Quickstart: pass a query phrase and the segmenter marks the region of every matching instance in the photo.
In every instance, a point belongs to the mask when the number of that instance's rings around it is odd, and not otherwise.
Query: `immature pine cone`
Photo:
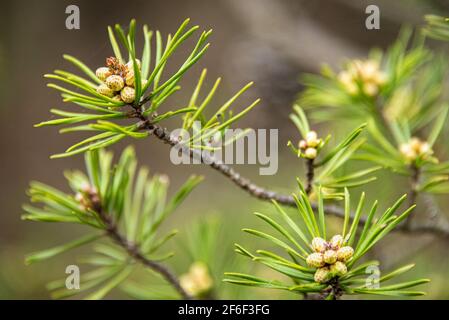
[[[109,97],[113,97],[114,95],[114,91],[111,89],[105,84],[102,84],[97,87],[97,92],[102,95]]]
[[[324,266],[324,259],[322,254],[320,253],[314,252],[316,253],[309,254],[309,255],[306,260],[307,264],[312,267],[317,268]]]
[[[108,67],[101,67],[96,70],[96,75],[101,81],[105,81],[107,77],[108,77],[112,74],[111,73]]]
[[[195,262],[190,268],[188,273],[184,274],[180,276],[180,284],[182,288],[192,295],[196,297],[200,296],[205,293],[211,290],[213,286],[213,280],[210,275],[207,267],[204,263],[200,262]]]
[[[330,271],[328,267],[324,267],[317,269],[314,275],[314,278],[315,282],[320,283],[324,283],[328,281],[331,274],[330,275]]]
[[[300,140],[299,145],[298,143],[299,148],[303,150],[307,149],[307,142],[304,140]]]
[[[387,77],[385,73],[380,70],[379,62],[372,60],[363,61],[359,60],[354,60],[349,65],[347,69],[340,72],[338,76],[338,79],[345,88],[348,93],[352,94],[356,94],[360,92],[360,90],[366,95],[371,97],[377,95],[380,89],[387,81]]]
[[[347,273],[347,268],[345,264],[346,263],[340,262],[342,261],[338,261],[331,265],[330,270],[333,274],[340,276],[341,276]]]
[[[124,81],[122,77],[117,75],[110,75],[106,80],[106,85],[111,89],[114,91],[120,91],[124,86]]]
[[[135,98],[135,89],[127,86],[122,89],[120,94],[122,99],[125,103],[130,103],[134,102]]]
[[[317,138],[317,133],[314,131],[309,131],[306,136],[306,140],[307,146],[313,148],[317,147],[320,142],[320,139]]]
[[[335,235],[331,238],[330,243],[331,247],[335,250],[337,250],[343,245],[344,241],[343,237],[340,235]]]
[[[312,249],[316,252],[322,253],[326,250],[327,246],[327,242],[323,239],[319,237],[316,237],[312,239]]]
[[[307,148],[305,151],[305,157],[309,159],[315,159],[317,155],[317,150],[314,148]]]
[[[424,159],[428,158],[429,156],[433,154],[433,152],[430,146],[427,142],[422,141],[418,138],[416,137],[412,137],[409,142],[401,145],[400,147],[400,151],[407,161],[415,161],[418,157],[422,157]]]
[[[326,250],[323,256],[324,260],[324,262],[328,264],[332,264],[336,262],[337,260],[337,252],[333,250]]]
[[[337,252],[337,259],[340,261],[345,262],[349,260],[353,255],[354,251],[352,247],[348,246],[347,246],[340,248]]]
[[[134,71],[130,70],[127,74],[125,80],[127,86],[134,87],[135,78],[134,75]]]

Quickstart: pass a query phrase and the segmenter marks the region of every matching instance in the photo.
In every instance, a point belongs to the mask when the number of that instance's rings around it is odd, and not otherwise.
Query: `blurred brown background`
[[[105,57],[111,54],[105,26],[115,23],[127,24],[133,16],[140,24],[147,23],[151,28],[160,30],[165,34],[173,31],[188,16],[203,29],[214,29],[211,48],[199,64],[183,80],[182,84],[185,89],[169,102],[167,107],[185,102],[202,68],[207,66],[209,85],[218,76],[223,75],[223,83],[217,104],[247,82],[255,81],[256,85],[241,103],[258,96],[262,98],[261,107],[247,117],[240,126],[280,129],[280,161],[278,175],[269,177],[257,176],[257,167],[238,168],[258,183],[288,193],[295,185],[292,173],[302,171],[296,160],[287,151],[284,144],[289,138],[297,139],[297,133],[287,118],[292,104],[301,88],[298,79],[301,72],[316,72],[323,61],[335,66],[346,57],[364,56],[373,45],[384,48],[393,42],[402,24],[420,25],[424,13],[449,14],[449,1],[423,1],[283,0],[226,0],[204,1],[197,0],[133,1],[2,1],[0,13],[0,239],[0,299],[29,298],[49,298],[45,288],[46,282],[64,275],[64,266],[73,262],[71,255],[28,267],[24,266],[23,257],[25,253],[52,246],[83,232],[83,228],[20,221],[21,204],[26,201],[25,191],[30,180],[38,180],[66,189],[62,172],[66,169],[83,167],[81,156],[58,160],[50,160],[49,155],[60,152],[80,137],[76,135],[59,135],[54,128],[33,129],[33,124],[49,118],[49,107],[63,107],[59,95],[46,87],[42,75],[55,69],[71,68],[62,58],[62,54],[68,53],[77,57],[93,68],[103,64]],[[150,139],[140,141],[127,140],[114,149],[121,150],[125,144],[133,143],[136,147],[140,163],[147,165],[155,172],[167,172],[176,187],[192,172],[205,174],[208,178],[169,222],[176,225],[191,216],[214,212],[239,218],[234,220],[234,228],[246,226],[255,220],[242,218],[244,214],[266,206],[255,201],[210,169],[199,167],[175,167],[168,162],[168,148]],[[433,241],[425,250],[413,252],[404,260],[422,262],[416,273],[433,279],[429,298],[449,298],[447,277],[448,263],[444,242]],[[368,32],[365,28],[365,9],[368,4],[377,4],[381,11],[381,30]],[[81,30],[67,30],[65,26],[65,7],[70,4],[78,5],[81,12]],[[396,253],[407,247],[407,239],[400,238],[389,256],[381,256],[394,266]],[[378,196],[387,195],[389,187],[376,192]],[[376,191],[380,184],[371,187]]]

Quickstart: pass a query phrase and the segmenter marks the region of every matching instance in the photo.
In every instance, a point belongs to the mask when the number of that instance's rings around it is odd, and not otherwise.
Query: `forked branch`
[[[139,124],[141,130],[147,130],[162,142],[171,146],[179,148],[180,151],[192,158],[198,159],[203,163],[208,165],[229,179],[240,188],[248,193],[252,196],[262,200],[270,201],[274,200],[283,205],[287,206],[296,207],[295,199],[290,195],[281,194],[264,188],[259,186],[243,176],[231,167],[225,164],[220,160],[203,153],[198,150],[192,149],[185,145],[180,144],[178,140],[171,136],[171,132],[161,126],[151,123],[149,119],[141,116],[136,116],[141,121]],[[439,214],[437,219],[430,219],[424,223],[410,223],[402,225],[395,229],[406,233],[427,234],[432,234],[444,237],[449,237],[449,223]],[[325,212],[327,214],[342,218],[344,217],[344,210],[340,207],[336,205],[325,205]],[[363,224],[366,220],[362,217],[359,221]],[[312,204],[313,209],[316,209],[316,204]]]
[[[141,252],[138,245],[129,241],[120,233],[115,223],[107,213],[105,213],[100,204],[95,205],[95,210],[104,224],[108,236],[120,246],[134,259],[162,276],[181,296],[184,300],[190,300],[194,298],[183,289],[177,277],[164,265],[149,259]]]

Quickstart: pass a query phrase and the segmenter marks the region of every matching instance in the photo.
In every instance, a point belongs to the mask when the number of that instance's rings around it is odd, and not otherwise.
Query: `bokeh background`
[[[172,32],[187,17],[204,29],[214,28],[211,47],[203,59],[182,81],[184,89],[167,106],[185,103],[202,67],[208,67],[208,85],[218,76],[223,76],[223,84],[217,99],[217,105],[247,82],[255,81],[256,85],[241,101],[243,105],[256,97],[262,97],[262,104],[239,125],[257,128],[280,128],[280,149],[279,170],[276,176],[259,176],[256,166],[238,166],[239,170],[259,184],[285,193],[295,189],[295,175],[301,175],[302,167],[284,146],[288,139],[298,139],[298,133],[288,119],[292,104],[301,89],[299,78],[302,72],[317,72],[323,61],[335,67],[346,58],[365,56],[372,46],[386,48],[393,42],[402,24],[418,26],[423,23],[422,16],[427,13],[449,14],[449,1],[439,0],[364,1],[342,0],[240,0],[88,1],[15,0],[2,2],[0,13],[0,258],[0,299],[46,299],[50,297],[44,286],[48,281],[63,277],[66,265],[75,263],[80,250],[40,264],[24,266],[24,254],[61,243],[85,232],[84,227],[24,222],[20,220],[21,206],[26,200],[25,191],[30,180],[37,180],[66,189],[62,170],[83,167],[83,158],[79,156],[58,160],[50,160],[49,155],[59,152],[80,138],[76,135],[59,135],[54,128],[33,129],[33,124],[49,118],[49,108],[63,106],[59,95],[46,87],[42,75],[55,69],[71,68],[62,58],[62,54],[69,53],[81,59],[93,68],[103,64],[105,57],[111,54],[105,26],[115,23],[127,24],[132,17],[164,33]],[[168,148],[156,141],[146,139],[142,141],[125,141],[113,148],[118,151],[131,142],[135,145],[140,163],[150,167],[153,172],[168,174],[175,188],[191,173],[203,174],[207,179],[168,221],[168,226],[179,226],[185,233],[194,217],[214,214],[221,217],[227,239],[219,250],[232,251],[232,242],[249,243],[255,239],[240,234],[239,229],[259,224],[250,213],[254,211],[271,210],[267,205],[254,200],[211,169],[199,166],[174,166],[168,160]],[[400,235],[394,235],[382,244],[384,249],[375,252],[386,268],[413,261],[418,263],[413,275],[432,278],[427,298],[448,299],[449,295],[447,240],[423,236],[414,239]],[[385,176],[391,183],[375,182],[369,186],[368,194],[390,201],[400,192],[404,181]],[[377,4],[381,10],[381,30],[371,31],[365,29],[365,9],[368,4]],[[81,11],[81,30],[65,29],[65,7],[70,4],[77,4]],[[251,294],[251,298],[269,298],[284,297],[277,293],[256,289]],[[119,292],[109,297],[123,297]],[[439,204],[447,203],[443,197]]]

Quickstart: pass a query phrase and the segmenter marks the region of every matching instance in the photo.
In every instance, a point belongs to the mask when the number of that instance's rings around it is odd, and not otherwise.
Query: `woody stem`
[[[305,190],[307,195],[310,195],[311,192],[313,187],[314,171],[314,159],[307,159],[306,164],[306,188]]]

